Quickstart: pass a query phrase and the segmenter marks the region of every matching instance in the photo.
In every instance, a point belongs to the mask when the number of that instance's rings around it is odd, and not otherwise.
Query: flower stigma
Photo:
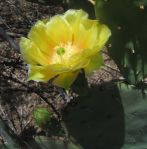
[[[58,47],[56,50],[57,54],[59,55],[63,55],[65,53],[65,49],[62,47]]]

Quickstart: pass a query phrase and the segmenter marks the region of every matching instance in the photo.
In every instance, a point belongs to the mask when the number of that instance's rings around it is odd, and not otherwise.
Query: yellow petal
[[[89,63],[84,69],[86,77],[87,76],[91,75],[92,74],[94,70],[96,70],[102,66],[103,64],[103,60],[102,55],[99,51],[99,53],[95,55],[92,57],[91,58]]]
[[[85,36],[82,38],[81,36],[81,39],[79,38],[80,36],[79,34],[77,39],[78,39],[76,44],[81,44],[81,49],[83,45],[84,50],[83,48],[83,53],[82,55],[92,56],[98,53],[104,46],[104,45],[109,38],[111,34],[111,32],[107,26],[99,23],[96,23],[96,26],[94,22],[93,21],[93,26],[91,23],[91,28],[87,31],[85,28],[85,34],[83,31],[83,35]],[[86,20],[86,24],[91,22],[87,21]],[[87,37],[87,38],[83,38],[85,37]]]
[[[111,31],[110,30],[106,25],[102,24],[99,23],[97,27],[98,27],[99,30],[98,31],[97,45],[99,48],[100,49],[102,49],[104,45],[104,43],[105,45],[107,41],[111,35]]]
[[[77,72],[68,72],[60,74],[53,82],[54,85],[67,89],[69,89],[69,88],[75,80],[79,72],[80,71],[75,71]]]
[[[31,29],[30,33],[28,34],[28,38],[35,43],[40,50],[49,56],[51,56],[53,52],[53,49],[56,44],[55,39],[54,41],[52,37],[51,39],[51,35],[49,36],[47,35],[46,30],[47,30],[46,25],[43,21],[38,21]]]
[[[81,21],[82,20],[88,18],[88,15],[85,11],[81,10],[69,10],[64,14],[63,18],[64,17],[71,26],[76,28],[78,25],[79,27],[79,25]]]
[[[82,50],[89,49],[93,48],[96,44],[97,40],[98,37],[96,36],[98,35],[97,32],[98,32],[97,23],[96,21],[91,21],[87,19],[80,22],[82,23],[79,26],[78,33],[75,29],[74,32],[74,40],[73,44],[77,46],[78,48]],[[90,24],[91,24],[89,28],[88,25]]]
[[[73,34],[72,36],[73,44],[78,47],[79,51],[87,49],[92,49],[90,48],[98,47],[97,51],[101,50],[108,39],[110,37],[111,33],[107,26],[104,25],[100,23],[96,20],[92,20],[88,19],[88,17],[87,13],[82,10],[70,10],[66,12],[64,16],[65,18],[71,26],[72,28]]]
[[[80,51],[81,51],[81,45],[87,41],[81,39],[86,38],[87,38],[87,37],[85,33],[86,30],[85,29],[82,23],[82,21],[88,18],[88,14],[85,11],[81,10],[71,10],[67,11],[64,15],[64,19],[65,18],[72,28],[72,40],[73,44],[77,46]],[[78,43],[77,45],[77,41],[79,41]],[[82,43],[79,42],[81,42],[82,40]],[[80,38],[80,41],[79,40]]]
[[[90,68],[91,64],[90,66],[89,63],[98,62],[98,66],[100,61],[101,64],[102,58],[100,54],[99,52],[98,54],[99,49],[98,51],[98,47],[96,47],[92,49],[86,49],[79,53],[77,53],[71,56],[69,60],[68,62],[67,60],[67,65],[65,65],[71,68],[71,70],[76,70],[84,68],[88,66],[88,64]],[[95,58],[98,58],[98,61],[95,60]]]
[[[22,37],[20,41],[20,48],[23,59],[29,64],[45,65],[48,65],[49,64],[49,60],[47,56],[40,51],[40,50],[33,42],[26,38]]]
[[[71,42],[72,38],[72,31],[70,26],[65,19],[61,16],[58,15],[52,18],[51,19],[48,23],[47,21],[46,28],[46,32],[49,37],[53,39],[54,39],[55,43],[56,41],[56,46],[58,46],[58,45],[66,43]]]
[[[54,77],[62,73],[69,71],[69,68],[68,68],[64,66],[59,64],[54,64],[56,65],[42,66],[30,65],[29,67],[29,71],[28,80],[43,81],[45,82]]]
[[[80,22],[82,23],[79,26],[79,30],[78,32],[74,31],[74,34],[75,38],[74,43],[79,49],[86,50],[91,50],[92,53],[94,52],[92,50],[96,50],[96,52],[97,52],[101,50],[108,39],[110,37],[111,33],[108,27],[104,25],[99,23],[95,20],[90,20],[86,19]]]
[[[51,71],[46,67],[36,66],[33,65],[29,66],[29,69],[28,80],[41,81],[45,82],[52,78],[56,76],[57,74]]]
[[[87,53],[82,52],[80,53],[75,54],[72,56],[71,57],[67,63],[67,66],[71,68],[72,70],[76,70],[86,67],[86,66],[89,62],[89,60],[86,54]]]

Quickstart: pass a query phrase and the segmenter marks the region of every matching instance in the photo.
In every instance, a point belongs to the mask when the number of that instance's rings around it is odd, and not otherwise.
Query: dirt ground
[[[67,94],[64,90],[56,87],[49,83],[47,84],[31,81],[27,82],[27,65],[23,61],[20,56],[18,43],[21,36],[26,36],[29,31],[31,27],[37,20],[50,17],[56,14],[62,13],[65,11],[63,7],[59,5],[52,5],[46,6],[28,2],[15,0],[0,0],[0,117],[8,124],[15,134],[26,138],[30,136],[41,132],[42,130],[35,125],[32,116],[32,110],[37,106],[51,106],[51,107],[55,113],[55,115],[69,103],[73,98],[74,93],[71,91]],[[98,84],[114,79],[119,79],[120,75],[115,64],[109,57],[106,50],[102,51],[104,52],[105,66],[98,71],[95,71],[93,75],[88,79],[89,85]],[[32,134],[26,133],[31,129]]]

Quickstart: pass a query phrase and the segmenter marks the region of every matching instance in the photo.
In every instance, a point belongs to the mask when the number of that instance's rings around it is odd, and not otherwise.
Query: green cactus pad
[[[84,149],[120,149],[123,143],[124,135],[124,116],[123,109],[122,107],[118,89],[116,85],[112,83],[106,83],[101,86],[90,88],[85,96],[80,96],[73,101],[65,110],[63,114],[63,118],[66,125],[68,131],[71,136],[72,139],[77,141]]]
[[[123,83],[119,83],[118,86],[120,92],[121,100],[123,105],[125,116],[125,138],[123,147],[120,149],[145,149],[147,146],[147,124],[147,93],[145,89],[143,94],[142,91],[137,89],[133,86],[127,85]]]

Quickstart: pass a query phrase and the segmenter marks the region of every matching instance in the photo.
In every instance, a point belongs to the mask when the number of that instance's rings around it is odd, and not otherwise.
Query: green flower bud
[[[45,107],[36,107],[33,112],[33,117],[37,125],[42,126],[43,126],[50,122],[52,115],[51,111],[49,111],[49,109]]]

